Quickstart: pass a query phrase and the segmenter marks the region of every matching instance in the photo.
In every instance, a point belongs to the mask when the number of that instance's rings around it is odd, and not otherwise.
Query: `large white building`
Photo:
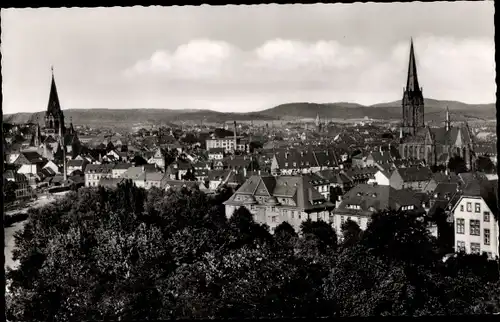
[[[487,253],[490,258],[497,258],[499,255],[499,228],[497,202],[497,181],[475,180],[468,183],[463,192],[461,197],[452,210],[455,230],[455,251],[464,251],[467,253]]]

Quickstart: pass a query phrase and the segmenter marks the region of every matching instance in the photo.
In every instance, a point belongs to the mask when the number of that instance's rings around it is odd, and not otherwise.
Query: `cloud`
[[[205,39],[192,41],[179,47],[172,52],[163,50],[154,52],[149,59],[137,62],[133,67],[127,70],[127,76],[148,75],[162,76],[156,80],[167,79],[176,84],[175,89],[191,88],[194,93],[196,88],[205,87],[211,92],[229,96],[231,91],[244,91],[253,92],[257,95],[298,91],[311,91],[315,89],[323,91],[325,98],[329,92],[333,101],[356,98],[356,102],[372,104],[385,97],[390,100],[399,98],[405,85],[409,51],[409,40],[395,44],[385,49],[376,49],[360,46],[350,46],[334,41],[326,41],[308,42],[278,38],[264,43],[256,48],[245,52],[226,42]],[[488,102],[493,98],[496,88],[495,80],[494,43],[491,39],[463,39],[428,37],[416,37],[414,41],[420,84],[424,87],[426,96],[441,99],[454,99],[469,102]]]
[[[133,67],[126,70],[125,75],[129,77],[144,74],[161,74],[174,79],[196,80],[213,78],[223,74],[228,65],[228,61],[237,50],[237,49],[225,42],[205,39],[196,39],[180,46],[173,52],[166,50],[159,50],[153,53],[149,59],[137,62]]]

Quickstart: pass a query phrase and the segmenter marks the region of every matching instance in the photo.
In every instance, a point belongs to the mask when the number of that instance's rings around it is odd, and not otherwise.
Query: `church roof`
[[[415,55],[414,51],[413,40],[411,40],[410,52],[409,61],[408,73],[406,90],[411,92],[420,91],[420,89],[417,75],[417,71]]]
[[[54,77],[54,75],[52,72],[52,79],[47,110],[46,112],[46,116],[47,116],[51,115],[55,117],[58,116],[63,116],[63,113],[60,106],[57,90]]]

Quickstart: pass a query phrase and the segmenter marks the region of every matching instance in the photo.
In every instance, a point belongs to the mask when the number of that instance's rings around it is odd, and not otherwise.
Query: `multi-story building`
[[[231,217],[236,210],[241,207],[245,207],[253,214],[256,221],[257,222],[269,225],[272,230],[281,223],[286,221],[295,228],[299,232],[301,223],[309,219],[314,221],[321,220],[327,222],[331,222],[331,215],[334,205],[325,199],[309,182],[307,178],[303,176],[264,176],[254,175],[249,178],[224,204],[226,208],[226,216]]]
[[[487,253],[490,258],[498,258],[499,254],[499,228],[497,200],[498,181],[493,182],[484,180],[475,180],[470,182],[466,185],[460,198],[452,210],[455,229],[455,246],[456,251],[464,251],[467,253]]]
[[[224,157],[224,148],[213,148],[208,151],[208,156],[209,160],[222,160]]]
[[[311,150],[288,149],[286,150],[278,151],[274,153],[271,164],[271,173],[274,175],[292,175],[310,173],[314,173],[322,170],[335,169],[338,165],[337,157],[332,150],[315,151]]]
[[[432,171],[426,167],[409,167],[405,168],[398,168],[393,171],[390,177],[390,184],[393,188],[398,189],[411,189],[417,191],[423,191],[427,188],[433,177]],[[436,186],[432,186],[429,191],[433,191]]]
[[[366,184],[361,184],[354,187],[344,195],[339,207],[334,210],[334,216],[333,225],[339,235],[342,233],[341,227],[346,220],[356,221],[361,229],[366,229],[373,213],[386,210],[403,211],[409,211],[417,213],[425,214],[425,210],[422,206],[421,201],[417,198],[410,191],[402,190],[397,190],[390,186],[385,186]]]
[[[214,137],[206,140],[206,146],[209,151],[215,148],[223,148],[225,153],[231,153],[235,151],[233,150],[244,152],[249,152],[249,144],[248,140],[240,136],[236,137],[236,140],[232,135],[227,137],[220,138]]]
[[[112,170],[112,178],[121,178],[122,176],[132,165],[131,163],[119,163],[115,164]]]
[[[148,160],[146,161],[150,164],[155,164],[161,169],[165,169],[165,159],[161,148],[157,148],[152,157]]]
[[[99,181],[100,183],[101,178],[107,178],[112,179],[112,170],[115,164],[88,164],[85,169],[85,187],[94,187],[99,186]]]
[[[31,174],[37,174],[43,167],[47,161],[41,155],[36,152],[21,152],[17,158],[14,162],[14,164],[20,166],[17,172],[19,173],[26,174],[30,173]]]
[[[472,167],[474,160],[474,141],[473,134],[467,123],[457,126],[452,126],[448,109],[446,114],[445,127],[433,128],[425,125],[424,120],[424,99],[422,91],[419,85],[413,42],[411,44],[407,83],[404,93],[402,103],[402,122],[400,132],[400,141],[399,152],[402,158],[409,159],[425,160],[426,165],[444,164],[455,155],[462,157],[465,161],[468,167]]]

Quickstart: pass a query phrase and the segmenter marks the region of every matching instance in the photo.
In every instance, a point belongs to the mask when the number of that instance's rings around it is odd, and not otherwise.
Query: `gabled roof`
[[[376,211],[389,210],[398,210],[403,206],[414,206],[416,210],[422,210],[421,202],[412,192],[405,190],[397,190],[390,186],[363,184],[361,184],[354,187],[345,194],[341,203],[336,211],[340,213],[354,213],[352,212],[368,215]],[[349,205],[361,206],[359,210],[355,209],[349,209]]]
[[[110,173],[114,166],[114,164],[88,164],[85,169],[85,173]]]
[[[84,165],[86,161],[82,160],[70,160],[67,162],[67,166],[70,167],[79,167]]]
[[[430,168],[424,167],[408,167],[406,168],[399,168],[395,170],[399,173],[404,182],[408,182],[429,181],[432,177],[432,172]]]
[[[242,203],[235,198],[239,195],[254,196],[258,196],[266,198],[270,197],[283,198],[291,198],[295,201],[296,207],[305,211],[317,209],[323,209],[326,207],[333,207],[333,204],[325,200],[323,196],[310,184],[305,176],[278,176],[280,177],[254,175],[245,181],[245,182],[225,204],[232,204],[237,205]]]

